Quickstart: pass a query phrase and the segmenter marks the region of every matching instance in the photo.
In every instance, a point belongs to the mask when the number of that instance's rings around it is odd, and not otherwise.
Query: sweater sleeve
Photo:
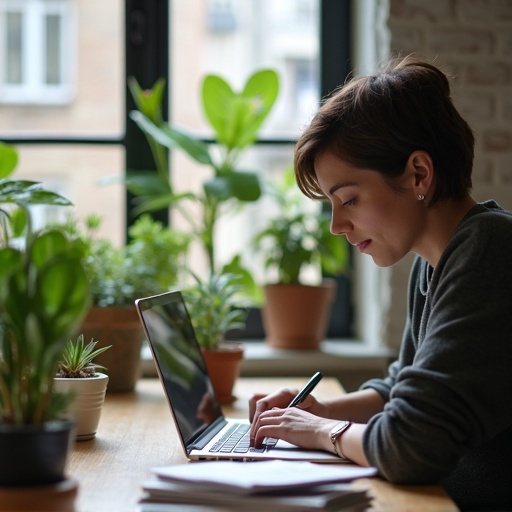
[[[392,482],[417,484],[437,482],[454,470],[459,459],[470,450],[491,440],[512,425],[512,408],[509,403],[512,392],[512,373],[509,368],[512,357],[512,268],[510,230],[505,235],[493,224],[482,227],[469,222],[465,227],[457,231],[437,267],[424,302],[417,286],[409,305],[409,319],[399,360],[391,367],[389,375],[382,383],[366,384],[389,398],[382,413],[372,418],[366,428],[363,440],[365,454],[370,463],[378,468],[381,475]]]

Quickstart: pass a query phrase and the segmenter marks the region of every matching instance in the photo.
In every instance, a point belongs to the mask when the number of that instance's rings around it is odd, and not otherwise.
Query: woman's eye
[[[353,198],[347,201],[343,202],[342,201],[343,206],[350,206],[355,204],[356,200],[356,198]]]

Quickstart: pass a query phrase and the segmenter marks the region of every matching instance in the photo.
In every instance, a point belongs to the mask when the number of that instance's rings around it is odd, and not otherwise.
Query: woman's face
[[[379,172],[355,168],[340,159],[330,152],[324,152],[315,159],[315,171],[322,190],[332,205],[332,213],[331,232],[336,235],[345,235],[348,241],[362,252],[371,256],[377,265],[387,267],[401,260],[405,255],[414,250],[425,228],[425,208],[421,205],[413,186],[413,179],[410,172],[406,169],[401,177],[397,179],[397,185],[401,187],[399,191],[392,188]]]

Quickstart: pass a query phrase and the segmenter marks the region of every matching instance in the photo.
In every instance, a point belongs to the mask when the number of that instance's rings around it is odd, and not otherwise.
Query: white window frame
[[[75,70],[74,65],[77,56],[76,45],[76,20],[74,14],[74,2],[70,0],[0,0],[0,102],[6,104],[68,104],[73,100],[75,88],[74,83]],[[7,13],[12,12],[21,13],[23,18],[22,25],[22,60],[24,81],[20,84],[9,84],[4,82],[6,55]],[[45,51],[46,31],[45,17],[50,14],[59,16],[61,20],[60,46],[60,60],[62,82],[58,84],[45,84],[45,71],[46,58]]]

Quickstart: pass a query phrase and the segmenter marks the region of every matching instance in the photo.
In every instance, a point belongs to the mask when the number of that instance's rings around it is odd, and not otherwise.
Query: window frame
[[[74,81],[75,71],[73,63],[77,60],[73,57],[76,46],[76,18],[74,9],[75,5],[72,0],[49,1],[39,0],[0,0],[0,32],[4,38],[0,43],[0,103],[16,105],[32,104],[47,105],[61,105],[70,103],[74,96]],[[21,41],[22,39],[21,64],[22,81],[18,84],[11,84],[6,82],[7,73],[6,64],[8,48],[5,39],[7,32],[7,12],[19,12],[22,16]],[[59,71],[61,80],[59,84],[49,84],[45,82],[47,71],[45,55],[46,38],[47,34],[45,21],[48,15],[59,15],[61,28],[59,36]]]
[[[129,113],[136,107],[128,88],[128,77],[134,76],[143,88],[150,88],[159,77],[166,77],[166,87],[163,97],[163,111],[165,116],[169,109],[169,84],[172,80],[169,63],[170,25],[170,9],[172,0],[125,0],[125,109],[124,132],[119,136],[109,136],[91,137],[84,136],[64,137],[3,137],[4,141],[13,143],[60,144],[92,144],[123,145],[125,153],[126,170],[146,170],[154,167],[152,155],[144,135],[135,123],[129,117]],[[340,84],[344,82],[351,71],[351,24],[352,0],[320,0],[320,88],[321,98],[325,98]],[[353,314],[351,280],[343,276],[338,279],[338,291],[333,307],[337,312],[336,319],[332,320],[327,336],[339,338],[351,336]],[[266,138],[258,140],[256,144],[294,144],[295,140]],[[152,215],[166,224],[170,222],[168,210],[163,210]],[[127,205],[125,209],[126,233],[134,220]],[[131,204],[133,196],[126,191],[126,205]]]

